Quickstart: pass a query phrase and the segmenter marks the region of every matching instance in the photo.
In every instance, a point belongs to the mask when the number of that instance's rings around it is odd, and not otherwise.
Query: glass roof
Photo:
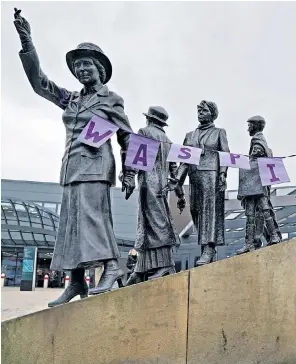
[[[55,239],[59,221],[59,217],[51,211],[41,207],[34,203],[23,201],[7,199],[1,199],[1,229],[2,233],[1,238],[2,245],[10,245],[14,244],[18,246],[30,245],[45,246],[43,245],[54,246]]]

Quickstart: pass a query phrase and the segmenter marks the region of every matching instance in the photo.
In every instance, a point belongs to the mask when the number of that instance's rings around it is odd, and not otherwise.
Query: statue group
[[[125,113],[123,99],[106,86],[112,75],[111,61],[97,45],[90,43],[83,43],[66,54],[66,62],[71,72],[83,86],[80,92],[72,92],[50,81],[41,68],[39,59],[32,40],[30,26],[27,20],[20,15],[20,10],[15,9],[14,22],[21,41],[22,48],[19,54],[25,72],[34,91],[63,110],[62,118],[66,129],[66,144],[59,181],[63,188],[59,227],[51,266],[53,270],[71,270],[70,284],[59,298],[48,304],[50,308],[68,302],[78,294],[82,298],[110,291],[115,282],[122,288],[124,273],[118,265],[119,252],[113,229],[110,194],[110,189],[116,183],[115,160],[110,139],[97,149],[77,141],[78,137],[94,114],[112,122],[118,126],[117,139],[121,149],[121,183],[125,198],[129,199],[134,190],[136,175],[138,179],[139,196],[138,223],[134,252],[130,258],[131,273],[126,285],[130,285],[175,273],[173,247],[180,245],[180,239],[175,229],[168,202],[168,190],[174,191],[178,199],[177,205],[181,213],[186,205],[183,185],[188,175],[190,185],[189,202],[191,215],[198,234],[198,242],[202,247],[202,255],[195,265],[199,266],[213,262],[216,252],[216,246],[224,245],[224,206],[227,172],[227,167],[220,167],[218,151],[229,152],[226,130],[215,127],[214,121],[218,118],[218,109],[215,103],[203,100],[197,107],[199,125],[194,131],[187,133],[183,144],[203,149],[199,165],[182,163],[178,166],[175,162],[166,162],[171,143],[165,132],[169,117],[167,111],[161,106],[150,107],[145,116],[147,125],[139,130],[138,134],[161,142],[153,170],[149,172],[136,170],[124,164],[132,128]],[[261,186],[256,158],[264,156],[268,157],[273,155],[262,133],[265,126],[265,120],[259,115],[248,120],[251,139],[250,156],[251,170],[247,173],[240,169],[239,196],[247,216],[245,245],[236,254],[246,253],[261,247],[263,235],[270,245],[280,242],[281,236],[270,199],[270,187]],[[100,267],[103,263],[104,271],[97,286],[89,290],[85,280],[85,269]]]

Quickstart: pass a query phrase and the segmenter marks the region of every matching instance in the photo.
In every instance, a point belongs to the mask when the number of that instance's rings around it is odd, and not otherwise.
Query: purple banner
[[[231,153],[223,152],[218,152],[219,154],[220,162],[220,166],[224,166],[236,168],[246,169],[250,169],[249,157],[243,155]]]
[[[106,120],[98,116],[93,116],[78,138],[79,141],[90,146],[99,148],[103,144],[115,134],[119,128],[113,124]]]
[[[126,158],[125,165],[131,167],[141,170],[148,171],[152,171],[158,151],[160,142],[140,136],[135,134],[130,135],[129,145]]]
[[[283,162],[283,158],[258,158],[258,163],[260,176],[263,187],[264,186],[283,183],[288,182],[290,182],[290,180]]]
[[[176,144],[172,144],[170,150],[167,160],[167,161],[176,162],[183,162],[189,164],[199,165],[200,157],[202,150],[202,149],[189,146],[187,146]]]

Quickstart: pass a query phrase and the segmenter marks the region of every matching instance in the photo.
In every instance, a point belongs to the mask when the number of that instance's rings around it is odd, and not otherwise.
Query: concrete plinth
[[[6,364],[178,364],[296,364],[296,239],[288,242],[184,272],[150,282],[120,289],[104,294],[11,320],[2,323],[2,362]]]

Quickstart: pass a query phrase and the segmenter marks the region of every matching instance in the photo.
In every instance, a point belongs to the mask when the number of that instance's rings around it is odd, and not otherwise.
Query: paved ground
[[[47,307],[47,303],[52,300],[56,299],[63,291],[63,289],[50,288],[48,289],[38,288],[34,291],[23,291],[21,292],[19,287],[5,287],[1,289],[1,321],[7,320],[13,318],[31,313],[48,308]],[[79,299],[77,296],[74,300]]]

